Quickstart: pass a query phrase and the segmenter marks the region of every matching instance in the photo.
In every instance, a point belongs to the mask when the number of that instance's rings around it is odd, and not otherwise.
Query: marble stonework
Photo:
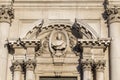
[[[119,61],[120,56],[119,52],[120,30],[120,14],[119,10],[120,6],[120,2],[116,0],[58,0],[4,0],[0,0],[0,58],[0,80],[40,80],[45,78],[48,79],[52,78],[54,79],[58,78],[64,79],[91,80],[119,80],[120,78],[119,73],[120,75],[120,59]]]

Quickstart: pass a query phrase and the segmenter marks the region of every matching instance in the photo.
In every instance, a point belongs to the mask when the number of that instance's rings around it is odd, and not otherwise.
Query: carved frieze
[[[6,22],[11,23],[11,21],[14,17],[14,11],[12,7],[10,6],[6,6],[2,5],[2,7],[0,9],[0,22]]]

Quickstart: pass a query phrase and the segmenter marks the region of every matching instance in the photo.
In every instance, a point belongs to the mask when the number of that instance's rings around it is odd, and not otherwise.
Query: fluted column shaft
[[[91,80],[91,75],[92,77],[91,72],[91,66],[92,62],[89,60],[82,60],[82,64],[83,72],[83,80]]]
[[[26,80],[35,80],[35,76],[34,71],[36,63],[35,65],[36,62],[33,60],[29,59],[26,63]]]
[[[14,73],[13,76],[14,74],[13,80],[21,80],[21,76],[22,72],[21,74],[22,70],[22,63],[23,65],[22,61],[15,60],[17,61],[13,62],[13,69]]]
[[[104,73],[105,61],[102,61],[100,60],[95,63],[96,69],[96,80],[104,80]]]
[[[1,63],[0,68],[0,80],[6,80],[7,76],[6,78],[7,72],[7,59],[8,61],[7,57],[8,59],[8,53],[6,45],[5,46],[6,42],[7,38],[8,38],[10,25],[11,21],[12,18],[13,20],[13,9],[9,7],[2,6],[2,8],[0,8],[0,65]]]
[[[108,17],[109,32],[109,34],[112,39],[110,47],[110,72],[111,70],[110,74],[111,72],[110,79],[113,80],[119,80],[120,78],[120,74],[119,76],[120,72],[120,68],[119,70],[120,66],[120,47],[119,49],[120,45],[120,16],[117,8],[115,7],[113,8],[108,9],[109,16]]]

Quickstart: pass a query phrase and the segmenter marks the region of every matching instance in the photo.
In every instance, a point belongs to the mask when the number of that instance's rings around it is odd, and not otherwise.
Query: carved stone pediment
[[[110,40],[108,39],[98,39],[96,35],[95,37],[96,34],[92,34],[96,32],[93,31],[95,30],[89,29],[89,26],[79,22],[79,21],[73,24],[61,23],[57,23],[46,25],[42,23],[41,23],[37,26],[34,27],[33,30],[29,31],[26,36],[26,37],[21,40],[18,40],[14,42],[11,42],[10,45],[15,50],[15,54],[19,53],[23,53],[24,56],[25,52],[30,59],[31,59],[35,58],[34,57],[38,59],[38,58],[44,61],[45,59],[49,58],[50,62],[50,63],[54,63],[56,65],[61,65],[65,62],[63,61],[70,62],[65,58],[78,58],[78,57],[82,58],[87,58],[92,56],[90,52],[92,50],[97,53],[98,51],[99,53],[95,55],[97,56],[100,52],[100,54],[104,52],[102,51],[107,48],[109,46]],[[23,50],[25,51],[22,51]]]

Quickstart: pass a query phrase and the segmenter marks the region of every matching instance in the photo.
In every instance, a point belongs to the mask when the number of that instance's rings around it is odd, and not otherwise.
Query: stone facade
[[[55,79],[86,80],[119,80],[120,78],[119,73],[120,75],[120,59],[119,61],[120,56],[119,52],[120,30],[120,17],[119,12],[120,2],[116,0],[109,0],[111,1],[105,0],[28,0],[0,0],[0,40],[1,38],[0,45],[1,43],[0,50],[0,80],[34,80]]]

